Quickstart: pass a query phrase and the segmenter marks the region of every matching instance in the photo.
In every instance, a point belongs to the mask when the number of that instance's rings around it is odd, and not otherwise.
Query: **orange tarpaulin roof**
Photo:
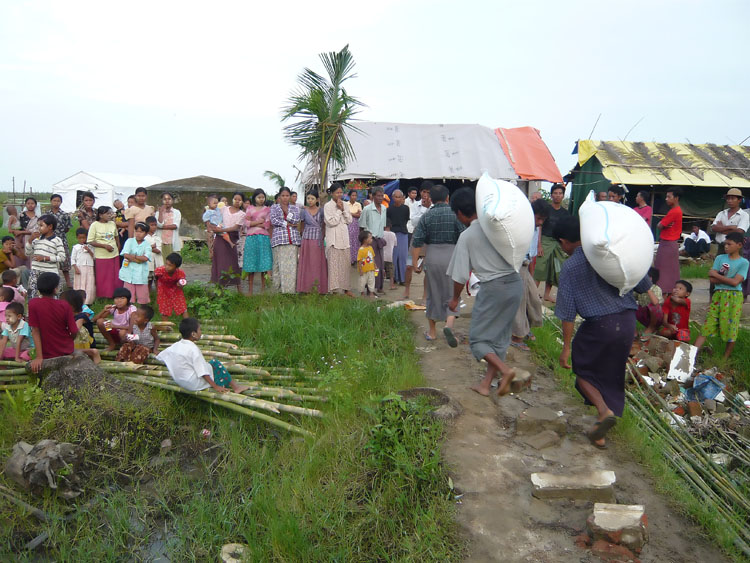
[[[548,148],[542,139],[538,130],[532,127],[521,127],[517,128],[495,128],[495,133],[507,158],[520,178],[526,180],[544,180],[552,182],[562,182],[563,180],[559,170]]]

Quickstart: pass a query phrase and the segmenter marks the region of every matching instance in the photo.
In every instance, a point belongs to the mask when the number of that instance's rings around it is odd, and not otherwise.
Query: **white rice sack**
[[[478,219],[485,234],[493,246],[506,261],[519,271],[528,252],[534,232],[534,217],[530,202],[518,187],[508,182],[491,178],[488,174],[484,173],[478,182],[476,189],[476,203]]]
[[[587,259],[597,273],[607,282],[620,290],[620,295],[624,295],[639,283],[647,273],[652,263],[654,239],[651,230],[645,221],[632,209],[625,205],[608,201],[596,202],[592,191],[579,210],[582,249]]]

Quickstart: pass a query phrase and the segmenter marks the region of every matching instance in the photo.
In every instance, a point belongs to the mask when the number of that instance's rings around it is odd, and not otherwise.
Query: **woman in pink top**
[[[254,273],[261,272],[261,290],[265,289],[266,274],[272,270],[272,252],[270,242],[270,207],[265,206],[266,194],[262,189],[256,189],[251,198],[251,204],[247,209],[245,217],[246,236],[244,248],[243,263],[242,270],[248,273],[249,292],[252,296],[253,290]]]

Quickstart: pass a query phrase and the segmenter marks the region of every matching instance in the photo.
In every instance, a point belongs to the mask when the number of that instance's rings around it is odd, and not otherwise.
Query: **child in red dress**
[[[184,271],[180,269],[182,263],[182,259],[180,255],[176,253],[170,253],[165,260],[165,265],[155,269],[154,273],[154,277],[157,281],[157,301],[160,314],[164,319],[174,314],[182,315],[184,319],[188,317],[187,306],[183,290],[183,287],[186,283],[186,277]]]

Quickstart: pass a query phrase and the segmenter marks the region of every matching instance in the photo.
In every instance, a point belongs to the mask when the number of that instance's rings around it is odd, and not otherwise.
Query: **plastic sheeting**
[[[121,199],[124,204],[127,197],[134,194],[136,187],[146,187],[164,182],[161,178],[153,176],[143,176],[93,172],[91,173],[81,171],[53,185],[54,193],[61,195],[63,200],[61,207],[63,211],[70,212],[75,211],[78,192],[83,191],[90,191],[96,196],[95,207],[105,205],[111,207],[115,199]]]
[[[517,128],[495,128],[495,133],[505,154],[519,177],[525,180],[545,180],[551,182],[563,182],[563,179],[551,153],[541,137],[539,130],[532,127],[521,127]]]
[[[412,124],[362,121],[353,123],[361,132],[347,132],[356,157],[341,172],[333,175],[337,181],[359,178],[387,179],[408,178],[438,178],[476,180],[485,172],[495,178],[514,181],[518,176],[502,149],[492,129],[480,125],[448,124]],[[312,167],[307,166],[302,182],[309,184],[317,182]]]

